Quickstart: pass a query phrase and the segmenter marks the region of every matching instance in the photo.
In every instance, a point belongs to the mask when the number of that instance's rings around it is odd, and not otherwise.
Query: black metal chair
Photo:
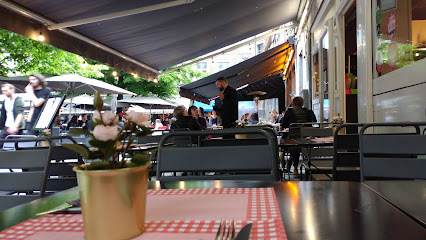
[[[348,134],[346,131],[346,134],[338,134],[341,129],[347,130],[349,128],[353,129],[356,128],[358,133],[358,129],[365,125],[364,123],[347,123],[337,127],[334,134],[333,159],[333,164],[332,181],[359,181],[360,177],[360,168],[359,141],[359,134]]]
[[[309,177],[313,180],[332,180],[332,175],[331,177],[333,166],[333,147],[310,147],[306,148],[302,148],[303,163],[300,168],[301,180],[303,175],[303,168],[305,169],[306,179]],[[312,137],[312,138],[331,137],[333,136],[333,128],[308,127],[300,127],[300,134],[301,138]]]
[[[241,128],[239,129],[207,130],[205,131],[191,131],[173,132],[165,136],[161,139],[160,146],[158,153],[157,179],[161,181],[192,180],[201,179],[214,180],[224,180],[229,179],[238,180],[260,180],[275,181],[280,180],[278,169],[278,149],[276,136],[271,136],[271,133],[263,129],[247,129]],[[253,140],[251,139],[222,139],[225,141],[216,141],[212,144],[201,144],[194,146],[180,146],[166,147],[165,144],[168,139],[176,136],[193,137],[202,138],[206,136],[212,135],[216,136],[221,135],[234,135],[236,134],[261,134],[266,141],[265,144],[248,144],[245,140]],[[196,172],[201,174],[185,174],[182,176],[173,176],[174,172],[192,173]],[[245,144],[237,144],[241,140],[245,141]]]
[[[0,151],[0,169],[4,169],[0,174],[0,211],[12,207],[35,200],[39,198],[44,197],[50,164],[51,144],[50,140],[45,138],[38,138],[34,139],[8,139],[6,140],[0,139],[0,144],[7,142],[11,142],[15,143],[15,151]],[[38,143],[45,142],[45,146],[39,146],[40,144],[30,148],[20,148],[18,143],[25,143],[28,142],[34,142]]]
[[[420,127],[426,126],[426,122],[404,122],[402,123],[373,123],[364,125],[360,131],[359,139],[360,145],[360,150],[361,182],[371,179],[426,179],[425,168],[426,170],[426,135],[420,135]],[[373,128],[375,133],[371,133]]]
[[[76,140],[69,136],[51,136],[52,143],[59,142],[59,144],[53,144],[52,148],[50,168],[49,171],[49,177],[47,181],[46,192],[52,192],[61,191],[67,189],[77,186],[77,178],[76,173],[72,169],[73,167],[69,164],[83,164],[84,162],[81,155],[71,150],[60,145],[61,142],[65,140],[69,141],[75,144],[77,144]]]

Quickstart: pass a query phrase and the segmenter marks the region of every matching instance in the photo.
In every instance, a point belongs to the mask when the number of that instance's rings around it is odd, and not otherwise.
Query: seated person
[[[171,125],[171,129],[178,129],[187,128],[191,130],[202,130],[202,127],[194,117],[188,115],[188,112],[185,107],[181,106],[179,106],[174,109],[173,114],[173,116],[177,119]]]
[[[189,107],[188,115],[194,117],[200,125],[202,129],[203,130],[207,129],[207,124],[206,120],[202,117],[199,116],[199,112],[197,107],[193,105],[194,106]]]
[[[76,116],[72,116],[72,117],[68,123],[67,126],[67,131],[68,129],[69,131],[70,127],[78,127],[78,117]]]
[[[164,126],[163,125],[161,121],[161,119],[156,119],[155,122],[154,128],[155,130],[160,129]]]
[[[210,117],[209,118],[209,122],[210,126],[221,126],[222,124],[222,122],[220,116],[217,115],[216,110],[212,110],[212,113]]]
[[[90,118],[89,120],[87,114],[83,114],[82,116],[81,114],[81,121],[78,122],[78,126],[83,128],[83,129],[87,131],[91,131],[91,123]]]

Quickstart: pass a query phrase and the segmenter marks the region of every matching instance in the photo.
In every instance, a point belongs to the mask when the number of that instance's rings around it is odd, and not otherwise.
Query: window
[[[221,70],[225,69],[229,67],[229,62],[218,62],[218,69]]]
[[[200,62],[198,63],[197,64],[197,70],[201,72],[206,73],[207,71],[207,62]]]
[[[373,19],[376,25],[372,27],[376,30],[375,55],[375,73],[377,77],[388,73],[422,59],[426,57],[426,35],[424,29],[426,29],[426,14],[424,10],[426,6],[425,0],[412,0],[408,1],[398,0],[390,1],[376,0],[374,2],[376,9]]]
[[[261,44],[257,44],[257,54],[259,54],[263,52],[264,47],[264,43],[259,43]]]

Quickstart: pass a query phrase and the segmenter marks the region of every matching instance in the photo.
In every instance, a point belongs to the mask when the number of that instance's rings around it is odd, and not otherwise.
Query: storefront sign
[[[380,3],[380,7],[382,11],[383,12],[384,12],[396,9],[397,5],[397,0],[381,0]]]
[[[391,40],[395,37],[397,29],[397,16],[395,12],[393,12],[395,11],[391,12],[388,18],[387,25],[387,33],[390,40]]]

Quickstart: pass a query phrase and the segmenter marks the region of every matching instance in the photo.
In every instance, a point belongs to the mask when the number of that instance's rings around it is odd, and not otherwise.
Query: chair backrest
[[[160,143],[160,148],[158,154],[157,175],[157,179],[161,181],[182,180],[200,179],[215,180],[237,179],[244,180],[261,180],[274,181],[279,180],[278,169],[278,150],[277,139],[275,133],[272,134],[273,130],[257,129],[243,129],[236,129],[211,130],[201,131],[187,131],[173,132],[163,137]],[[169,138],[177,136],[200,137],[200,138],[211,135],[218,136],[227,136],[236,134],[261,134],[266,140],[263,144],[246,142],[256,139],[222,139],[227,143],[215,144],[202,144],[195,147],[186,146],[170,147],[164,147],[164,145]],[[168,176],[163,173],[171,173],[174,172],[202,172],[206,174],[182,176]],[[239,144],[239,141],[244,141],[244,144]]]
[[[389,179],[426,179],[425,168],[426,170],[426,136],[420,134],[420,126],[426,126],[426,122],[406,122],[404,123],[377,123],[367,124],[361,129],[359,137],[360,149],[361,181],[372,178]],[[406,133],[402,132],[396,133],[393,131],[389,134],[373,134],[368,131],[372,128],[376,129],[381,127],[390,128],[404,128],[411,127],[416,129],[416,133]]]
[[[64,147],[59,144],[52,146],[51,161],[49,171],[49,176],[47,182],[46,191],[59,191],[71,188],[77,186],[77,180],[76,173],[72,169],[73,167],[69,164],[82,164],[84,163],[81,155],[69,149]],[[54,142],[58,141],[67,140],[75,144],[77,143],[72,137],[68,136],[53,136],[49,138]]]
[[[34,139],[14,139],[0,140],[0,144],[6,142],[12,142],[17,143],[30,142],[34,141],[39,142],[43,141],[47,143],[47,147],[22,148],[18,148],[14,151],[0,151],[0,169],[4,169],[0,174],[0,211],[5,209],[31,201],[44,196],[45,192],[47,178],[49,170],[51,149],[50,140],[43,138],[38,138]],[[12,172],[12,169],[22,169],[22,171],[18,171]],[[18,194],[16,193],[27,193],[26,195]]]
[[[15,151],[16,149],[16,147],[21,148],[32,148],[36,147],[36,141],[28,141],[24,142],[4,142],[3,145],[3,150],[10,151]],[[33,138],[37,138],[37,136],[33,135],[9,135],[4,139],[14,139]]]
[[[326,128],[308,127],[301,127],[300,130],[300,134],[302,138],[309,137],[328,137],[333,136],[333,129],[331,128]]]
[[[364,123],[347,123],[337,127],[334,134],[333,159],[333,170],[332,179],[335,181],[359,181],[360,177],[360,173],[359,166],[360,168],[359,145],[359,136],[358,132],[361,127],[365,125]],[[347,130],[349,128],[353,129],[356,128],[357,130],[357,134],[338,134],[341,129]]]

